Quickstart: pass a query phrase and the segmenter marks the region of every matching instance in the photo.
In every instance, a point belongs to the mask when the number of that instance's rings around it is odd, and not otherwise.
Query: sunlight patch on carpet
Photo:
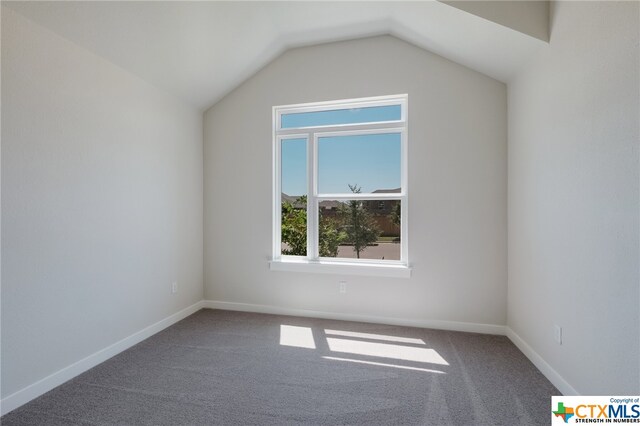
[[[324,332],[328,335],[361,338],[384,341],[389,341],[401,343],[420,344],[426,344],[422,339],[402,337],[386,335],[375,334],[355,332],[348,331],[336,330],[325,329]]]
[[[417,371],[441,374],[446,374],[446,372],[430,369],[408,366],[399,365],[384,363],[343,358],[335,357],[324,356],[321,358],[329,360],[349,362],[377,366],[387,367]]]
[[[430,363],[444,365],[450,365],[438,352],[433,349],[412,347],[394,344],[378,343],[336,338],[327,338],[327,342],[331,351],[336,352],[346,353],[395,359],[400,360]]]
[[[316,347],[311,328],[307,327],[302,327],[287,325],[280,325],[280,345],[285,346],[299,347],[300,348],[316,349]]]

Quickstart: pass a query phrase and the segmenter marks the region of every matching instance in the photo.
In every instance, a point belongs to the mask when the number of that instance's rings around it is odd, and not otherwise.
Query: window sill
[[[275,271],[305,272],[310,273],[323,273],[343,275],[357,275],[381,277],[404,278],[410,278],[411,274],[412,268],[408,266],[399,264],[392,264],[344,262],[334,262],[322,260],[318,261],[313,261],[292,259],[268,261],[270,270]]]

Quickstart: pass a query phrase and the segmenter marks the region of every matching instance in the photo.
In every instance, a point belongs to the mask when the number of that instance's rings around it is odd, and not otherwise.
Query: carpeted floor
[[[518,425],[548,424],[550,420],[550,397],[560,393],[506,337],[372,324],[213,310],[202,310],[1,418],[2,426],[23,425],[278,425],[301,424],[324,425]]]

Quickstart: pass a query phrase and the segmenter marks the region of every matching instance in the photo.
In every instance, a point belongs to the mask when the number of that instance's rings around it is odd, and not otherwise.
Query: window
[[[407,243],[407,95],[390,96],[273,107],[274,138],[273,219],[273,252],[272,269],[300,269],[300,265],[314,265],[312,269],[322,272],[340,271],[349,273],[344,266],[355,267],[356,272],[384,267],[391,277],[400,269],[405,276],[408,270]],[[295,264],[295,268],[282,267],[282,264]]]

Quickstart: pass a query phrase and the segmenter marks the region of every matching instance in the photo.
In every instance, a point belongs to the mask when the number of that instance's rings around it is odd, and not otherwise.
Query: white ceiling
[[[45,27],[103,57],[115,64],[202,109],[208,108],[288,48],[382,34],[391,34],[501,81],[506,82],[544,42],[523,33],[437,1],[400,2],[182,2],[2,2],[5,5]]]

